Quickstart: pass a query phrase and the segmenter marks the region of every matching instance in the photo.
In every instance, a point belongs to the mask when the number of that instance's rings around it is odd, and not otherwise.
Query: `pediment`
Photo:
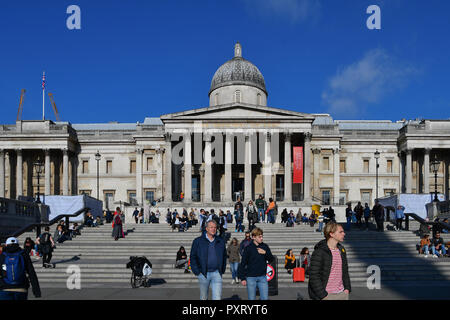
[[[270,121],[271,120],[314,120],[314,115],[269,107],[244,104],[232,104],[230,105],[223,105],[185,111],[176,113],[168,114],[161,116],[161,120],[164,122],[166,120],[170,121],[185,120],[224,120],[229,119]]]

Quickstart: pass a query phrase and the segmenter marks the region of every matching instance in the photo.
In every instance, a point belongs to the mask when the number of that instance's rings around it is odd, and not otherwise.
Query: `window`
[[[322,170],[325,171],[329,171],[329,157],[323,157],[322,160]]]
[[[108,190],[110,191],[104,191],[104,198],[105,204],[107,209],[115,209],[114,204],[114,195],[115,191],[114,191]]]
[[[153,158],[149,157],[148,159],[147,157],[147,171],[148,171],[152,170],[153,164]]]
[[[340,192],[339,201],[339,205],[345,205],[347,201],[347,191],[342,191]]]
[[[331,194],[330,190],[322,190],[322,200],[324,205],[330,205],[330,192]]]
[[[364,206],[365,203],[368,203],[369,207],[371,204],[371,191],[361,191],[361,202]]]
[[[369,160],[363,160],[363,172],[365,173],[369,173]]]
[[[257,95],[257,104],[260,105],[262,104],[262,100],[261,95],[259,92]]]
[[[106,163],[106,172],[107,174],[111,174],[112,172],[112,160],[107,160]]]
[[[341,158],[340,163],[340,172],[342,173],[346,173],[346,160],[342,160]]]
[[[130,173],[136,173],[136,160],[130,160]]]
[[[238,90],[236,91],[235,92],[235,103],[240,103],[241,101],[241,92],[242,91]]]
[[[395,189],[385,189],[384,192],[385,196],[390,196],[395,195]]]
[[[87,160],[83,160],[82,163],[82,173],[85,174],[89,173],[89,166],[88,168],[89,161]]]
[[[136,195],[136,191],[134,190],[130,190],[127,192],[128,196],[128,202],[132,205],[136,205],[137,203]]]
[[[151,204],[154,200],[154,191],[145,191],[145,200],[146,200]]]
[[[387,160],[387,173],[391,173],[393,172],[392,169],[393,160]]]

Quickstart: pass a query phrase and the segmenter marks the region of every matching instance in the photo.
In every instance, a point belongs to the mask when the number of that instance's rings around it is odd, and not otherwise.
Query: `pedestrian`
[[[346,213],[346,222],[347,220],[346,227],[346,231],[350,231],[351,227],[351,223],[353,212],[351,207],[351,203],[350,202],[347,204]]]
[[[363,210],[364,214],[364,218],[366,226],[366,231],[369,231],[369,224],[371,215],[371,211],[368,205],[368,203],[365,203],[364,212]]]
[[[248,230],[246,233],[245,231],[245,236],[244,240],[240,243],[239,251],[241,256],[243,255],[244,250],[252,241],[251,236],[250,238],[250,233]]]
[[[176,262],[175,267],[178,268],[183,268],[183,266],[185,270],[184,273],[189,273],[188,267],[188,261],[187,254],[184,247],[182,246],[181,245],[176,255]]]
[[[256,289],[258,286],[261,300],[268,300],[268,283],[266,274],[267,272],[267,262],[271,262],[274,258],[268,245],[263,242],[263,230],[257,227],[252,230],[251,235],[253,240],[246,248],[245,247],[238,274],[242,285],[247,286],[248,300],[255,300],[256,296]]]
[[[274,218],[276,206],[275,200],[274,202],[273,198],[269,198],[269,205],[266,211],[266,212],[268,215],[268,223],[272,223],[273,225],[275,222],[275,218]]]
[[[322,232],[323,228],[324,220],[324,216],[319,214],[319,215],[317,219],[319,224],[319,227],[317,231],[320,232]]]
[[[357,221],[357,225],[360,229],[362,226],[362,218],[364,209],[360,201],[359,201],[357,205],[355,206],[354,210],[356,217]]]
[[[305,269],[305,275],[308,276],[309,276],[309,270],[311,263],[311,257],[309,253],[309,249],[306,247],[304,247],[301,251],[300,253],[299,266],[300,267]]]
[[[232,273],[232,279],[231,284],[238,284],[239,282],[237,276],[240,259],[239,247],[239,243],[237,239],[233,238],[230,244],[227,249],[227,256],[229,260],[231,273]]]
[[[248,223],[249,221],[249,229],[247,230],[251,231],[255,226],[256,221],[257,223],[258,214],[256,206],[254,205],[252,200],[250,200],[246,208]]]
[[[42,260],[44,269],[45,268],[53,267],[55,266],[50,263],[52,256],[53,248],[55,247],[55,243],[52,236],[51,236],[49,232],[50,229],[47,225],[44,229],[45,232],[40,235],[36,240],[36,244],[39,246],[39,250],[42,255]]]
[[[324,229],[325,239],[320,241],[315,247],[311,258],[311,262],[309,270],[309,279],[308,290],[310,298],[314,300],[348,300],[351,289],[350,278],[348,270],[348,263],[345,249],[341,244],[345,237],[345,233],[341,225],[334,222],[329,222]]]
[[[217,224],[213,219],[206,224],[206,233],[197,238],[193,241],[190,253],[190,258],[191,270],[198,278],[200,290],[200,300],[207,300],[210,286],[211,288],[213,300],[220,300],[222,293],[222,276],[226,270],[227,254],[223,238],[216,236],[217,228]]]
[[[265,202],[262,195],[259,195],[259,197],[255,202],[258,212],[258,222],[266,223],[265,222]]]
[[[372,211],[375,217],[375,219],[377,226],[377,231],[382,232],[384,231],[384,207],[379,203],[378,198],[376,201],[375,199],[375,204],[373,208],[372,207]]]
[[[396,219],[396,223],[395,227],[394,227],[396,231],[401,231],[402,229],[402,223],[405,216],[404,213],[405,207],[399,204],[395,212]]]
[[[29,255],[19,247],[18,239],[14,237],[11,237],[7,239],[5,248],[0,256],[0,263],[2,276],[0,282],[0,300],[27,300],[29,284],[31,283],[33,295],[37,298],[41,298],[41,293],[38,279]]]
[[[292,271],[296,266],[296,259],[292,249],[288,249],[285,255],[285,268],[290,275]]]
[[[121,211],[120,207],[117,207],[115,212],[114,215],[112,226],[113,230],[112,235],[113,236],[116,242],[119,238],[124,238],[123,227],[123,222],[121,216]]]
[[[139,217],[138,219],[139,212],[136,206],[135,209],[132,215],[134,218],[137,225],[138,223]]]

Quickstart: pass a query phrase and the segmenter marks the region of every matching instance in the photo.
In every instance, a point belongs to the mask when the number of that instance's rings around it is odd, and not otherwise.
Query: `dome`
[[[241,52],[242,52],[240,44],[238,42],[235,46],[235,57],[228,61],[218,68],[213,77],[209,94],[214,90],[218,88],[230,85],[246,85],[255,87],[260,89],[267,94],[264,78],[263,76],[257,67],[249,61],[243,58]]]

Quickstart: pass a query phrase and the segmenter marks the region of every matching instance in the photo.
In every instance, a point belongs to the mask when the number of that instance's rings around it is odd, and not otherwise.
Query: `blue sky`
[[[47,90],[52,92],[62,120],[73,123],[120,122],[142,122],[145,117],[158,117],[163,114],[208,106],[208,95],[211,79],[219,66],[233,57],[235,41],[242,43],[243,56],[259,68],[265,79],[269,106],[307,113],[330,113],[334,119],[363,119],[398,120],[405,118],[446,119],[450,117],[450,40],[450,2],[439,0],[422,1],[392,0],[377,1],[351,0],[229,0],[225,1],[201,0],[190,1],[116,0],[28,1],[3,1],[0,5],[0,105],[3,125],[15,123],[21,88],[27,89],[22,118],[39,120],[42,116],[41,76],[44,69],[47,76]],[[70,30],[66,27],[67,7],[74,4],[81,8],[81,30]],[[381,9],[381,30],[369,30],[366,26],[368,5],[378,5]],[[50,103],[46,96],[46,118],[55,120]]]

